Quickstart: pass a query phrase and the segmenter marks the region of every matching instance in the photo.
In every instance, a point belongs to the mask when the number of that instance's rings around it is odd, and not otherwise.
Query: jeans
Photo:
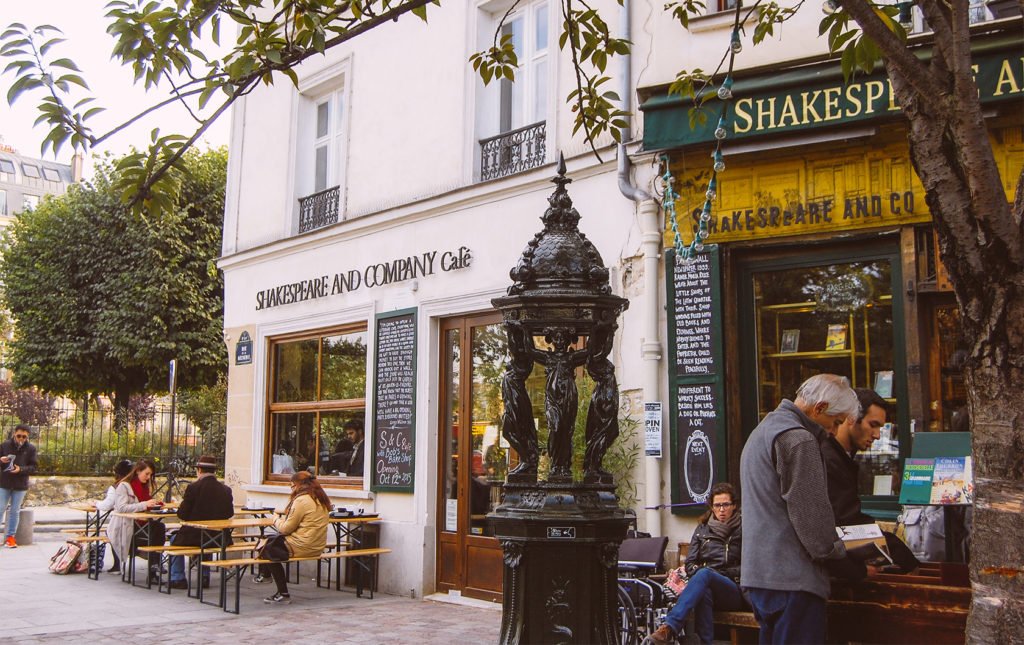
[[[690,578],[674,606],[668,613],[665,621],[676,634],[680,634],[690,611],[694,612],[696,634],[703,645],[713,643],[714,631],[713,610],[734,611],[742,608],[743,602],[739,586],[732,580],[711,568],[703,568]]]
[[[186,581],[185,562],[184,556],[172,556],[170,559],[170,565],[169,574],[171,582],[182,582]],[[202,573],[202,580],[204,584],[208,583],[210,579],[210,571],[208,567],[201,567]],[[212,556],[204,556],[207,561]]]
[[[746,588],[756,618],[760,626],[759,644],[811,644],[824,643],[826,636],[826,600],[809,592],[773,590],[757,588]]]
[[[10,537],[15,535],[19,521],[19,515],[22,502],[27,494],[27,490],[13,490],[5,488],[0,488],[0,516],[2,516],[5,509],[7,509],[4,538]]]

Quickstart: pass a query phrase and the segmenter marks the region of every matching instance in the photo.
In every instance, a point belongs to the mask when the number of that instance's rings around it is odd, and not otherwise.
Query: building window
[[[501,29],[501,37],[510,36],[519,64],[514,82],[503,78],[498,84],[496,106],[493,101],[483,100],[484,110],[491,114],[484,117],[482,131],[499,134],[481,139],[481,181],[521,172],[542,165],[546,159],[548,96],[550,79],[548,55],[549,47],[549,6],[547,2],[536,2],[522,6],[508,15]],[[505,11],[496,11],[495,20],[505,17]]]
[[[12,177],[15,173],[15,167],[12,161],[5,159],[0,159],[0,173],[12,175]]]
[[[368,454],[364,440],[367,340],[367,330],[363,328],[348,328],[299,337],[272,341],[270,349],[271,362],[268,425],[267,480],[286,482],[295,471],[305,470],[342,485],[361,486]]]
[[[8,214],[7,207],[7,190],[0,190],[0,215],[6,216]]]
[[[23,210],[36,209],[38,206],[40,197],[36,195],[29,194],[25,194],[23,197],[23,203],[22,208]]]
[[[39,168],[32,164],[22,163],[22,167],[24,176],[30,178],[40,178]]]
[[[709,6],[713,7],[717,7],[717,12],[731,11],[735,10],[737,4],[737,0],[717,0]]]
[[[46,180],[52,182],[61,182],[61,178],[59,172],[55,169],[44,167],[42,170],[43,175]]]
[[[345,154],[345,132],[347,116],[344,75],[334,80],[303,92],[299,115],[296,190],[299,208],[298,221],[298,232],[302,233],[324,227],[339,221],[341,206],[341,187],[344,176]]]

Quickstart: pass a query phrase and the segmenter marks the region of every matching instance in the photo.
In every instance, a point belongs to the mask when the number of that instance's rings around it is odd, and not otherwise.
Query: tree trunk
[[[128,386],[122,385],[116,385],[113,396],[114,420],[114,428],[116,433],[121,434],[128,429],[129,423],[128,407],[131,394],[131,390]]]
[[[1019,196],[1012,211],[1004,192],[977,101],[958,100],[959,84],[939,101],[919,99],[898,69],[888,67],[898,101],[909,120],[908,136],[912,161],[926,191],[926,199],[938,232],[941,258],[950,275],[959,306],[963,332],[970,350],[964,369],[972,429],[975,495],[970,557],[972,603],[967,632],[968,643],[1018,643],[1024,633],[1024,521],[1024,267],[1021,261],[1021,202]]]

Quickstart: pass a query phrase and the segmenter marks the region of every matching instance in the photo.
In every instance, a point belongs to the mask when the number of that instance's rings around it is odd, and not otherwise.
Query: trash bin
[[[34,511],[28,507],[20,509],[18,528],[15,535],[15,540],[19,546],[26,545],[30,545],[33,543],[34,523]]]

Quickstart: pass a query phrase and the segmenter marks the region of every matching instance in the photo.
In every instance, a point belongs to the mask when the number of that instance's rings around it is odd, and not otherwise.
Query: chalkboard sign
[[[417,321],[415,308],[378,315],[376,321],[374,400],[373,451],[371,488],[376,491],[414,492],[414,478],[416,350]]]
[[[713,296],[711,277],[711,262],[708,254],[701,254],[689,268],[675,270],[672,275],[673,295],[673,312],[672,323],[675,334],[674,346],[676,375],[681,376],[696,374],[712,374],[715,370],[713,335],[712,331],[716,322],[713,311],[719,304]]]
[[[670,250],[666,255],[669,314],[670,385],[671,401],[670,419],[672,500],[674,513],[687,514],[704,510],[702,504],[707,501],[712,485],[725,477],[725,416],[721,338],[721,306],[718,247],[709,244],[693,264],[676,266],[674,253]]]

